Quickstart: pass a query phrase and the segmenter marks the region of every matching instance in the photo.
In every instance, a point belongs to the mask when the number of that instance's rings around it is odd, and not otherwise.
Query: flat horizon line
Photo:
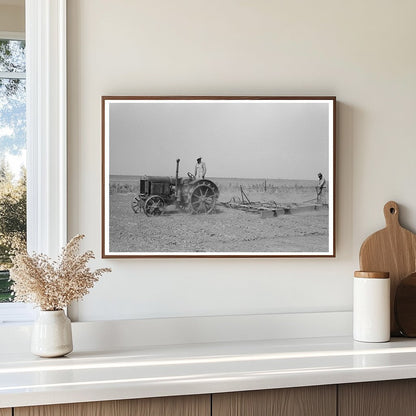
[[[247,177],[237,177],[215,176],[207,176],[207,179],[219,179],[242,180],[256,180],[260,181],[275,180],[298,181],[317,181],[317,179],[293,178],[281,178],[259,177],[253,177],[255,178]],[[173,175],[150,175],[142,174],[144,175],[124,174],[109,174],[110,178],[115,176],[122,177],[143,177],[147,176],[152,177],[158,176],[163,177],[176,177]]]

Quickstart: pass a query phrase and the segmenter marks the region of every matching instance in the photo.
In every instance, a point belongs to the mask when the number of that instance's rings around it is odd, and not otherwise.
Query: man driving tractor
[[[204,179],[206,174],[206,166],[205,162],[202,162],[202,157],[198,157],[197,160],[197,162],[195,166],[195,178],[198,179]]]

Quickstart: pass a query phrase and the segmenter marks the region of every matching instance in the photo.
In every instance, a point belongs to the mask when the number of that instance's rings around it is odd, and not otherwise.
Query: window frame
[[[19,303],[0,303],[0,324],[6,324],[20,322],[25,322],[30,321],[34,319],[34,312],[32,306],[27,304]],[[10,32],[0,31],[0,40],[25,40],[25,32]],[[27,71],[23,73],[21,72],[17,73],[9,72],[0,72],[0,79],[13,79],[18,78],[27,80]],[[26,99],[27,102],[27,96]]]
[[[25,0],[25,17],[26,59],[27,99],[26,105],[27,131],[27,241],[28,252],[41,252],[55,258],[67,241],[67,93],[66,48],[66,0]],[[30,305],[15,303],[5,303],[0,306],[0,324],[21,323],[33,320],[34,312]],[[0,32],[8,38],[22,36],[22,32]]]
[[[1,39],[12,40],[25,40],[25,32],[20,32],[4,31],[0,31],[0,37]]]

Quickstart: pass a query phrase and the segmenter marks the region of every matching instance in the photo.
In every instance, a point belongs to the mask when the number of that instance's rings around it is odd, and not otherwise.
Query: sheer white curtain
[[[26,0],[27,79],[27,135],[28,151],[27,156],[28,202],[28,250],[42,252],[54,257],[66,242],[67,216],[67,194],[66,111],[67,107],[66,80],[66,0]]]

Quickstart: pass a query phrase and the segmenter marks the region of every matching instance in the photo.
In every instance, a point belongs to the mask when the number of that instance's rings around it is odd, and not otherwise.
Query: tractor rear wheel
[[[147,217],[148,216],[154,216],[161,215],[165,204],[163,199],[159,196],[150,196],[150,197],[146,199],[144,206],[144,211]]]
[[[203,183],[196,186],[191,192],[189,203],[189,211],[194,214],[198,214],[205,213],[205,214],[210,213],[214,210],[216,203],[217,197],[217,193],[215,188],[209,183]]]

